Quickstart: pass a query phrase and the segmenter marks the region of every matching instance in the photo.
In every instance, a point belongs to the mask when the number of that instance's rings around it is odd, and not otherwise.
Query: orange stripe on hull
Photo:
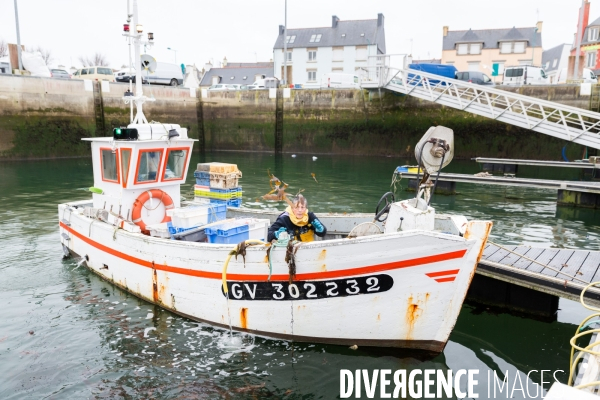
[[[456,277],[448,277],[446,278],[440,278],[434,279],[438,282],[449,282],[454,281]]]
[[[335,271],[328,271],[297,274],[295,280],[312,280],[338,278],[367,274],[403,268],[419,266],[427,264],[461,258],[465,255],[467,250],[464,249],[451,252],[405,260],[388,263],[369,266]],[[219,272],[213,272],[183,268],[159,264],[134,257],[101,244],[77,232],[71,228],[60,222],[59,226],[88,244],[106,253],[138,265],[162,271],[170,272],[184,275],[204,278],[221,280],[223,275]],[[227,274],[228,280],[243,281],[265,281],[269,278],[267,274]],[[289,280],[289,274],[271,275],[271,280],[276,281]],[[453,278],[444,278],[445,279],[455,279]],[[452,270],[457,272],[460,270]]]
[[[453,270],[441,271],[438,272],[426,273],[427,276],[432,278],[440,276],[450,275],[454,275],[458,274],[459,270],[457,269]]]

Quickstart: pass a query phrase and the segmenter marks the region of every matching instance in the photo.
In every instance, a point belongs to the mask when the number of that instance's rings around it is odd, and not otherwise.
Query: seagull
[[[312,157],[313,161],[316,161],[318,159],[316,158],[318,157],[314,156]]]
[[[290,157],[295,158],[296,158],[296,155],[294,154]]]

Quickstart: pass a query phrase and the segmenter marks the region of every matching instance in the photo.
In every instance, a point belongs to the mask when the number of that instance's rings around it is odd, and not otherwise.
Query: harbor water
[[[436,356],[389,349],[372,349],[282,341],[229,331],[188,320],[141,300],[105,282],[72,259],[64,259],[59,237],[57,203],[91,198],[87,188],[93,185],[91,158],[0,163],[0,276],[1,280],[0,367],[0,399],[173,398],[230,399],[333,399],[340,394],[340,369],[441,370],[478,369],[476,393],[487,399],[491,376],[508,377],[511,386],[518,374],[532,398],[542,381],[539,372],[526,375],[533,370],[552,370],[544,378],[546,391],[554,377],[566,383],[568,366],[570,337],[588,312],[576,302],[561,300],[556,321],[548,322],[470,304],[464,305],[444,352]],[[380,157],[317,156],[299,154],[276,158],[273,154],[220,152],[194,156],[182,196],[193,198],[193,172],[196,162],[215,161],[236,163],[242,172],[243,206],[255,208],[284,210],[284,203],[263,201],[261,196],[270,190],[267,170],[290,185],[287,192],[293,195],[302,189],[310,209],[317,214],[331,212],[373,212],[381,196],[392,189],[392,173],[397,166],[415,161]],[[457,184],[457,196],[434,196],[432,203],[438,212],[462,214],[471,219],[487,219],[495,222],[490,239],[498,244],[524,244],[533,246],[600,250],[600,211],[557,207],[555,191],[482,185]],[[519,176],[577,180],[579,172],[522,167]],[[447,168],[447,172],[476,173],[479,167],[472,161],[455,161]],[[396,199],[415,196],[406,190],[407,179],[395,182]],[[531,398],[518,389],[511,398]]]

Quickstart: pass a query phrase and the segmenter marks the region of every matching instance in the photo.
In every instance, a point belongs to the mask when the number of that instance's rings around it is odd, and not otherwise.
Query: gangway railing
[[[585,110],[489,87],[483,86],[411,69],[389,67],[387,57],[379,55],[379,60],[364,68],[368,71],[361,83],[362,88],[383,88],[482,116],[590,147],[600,149],[600,113]]]

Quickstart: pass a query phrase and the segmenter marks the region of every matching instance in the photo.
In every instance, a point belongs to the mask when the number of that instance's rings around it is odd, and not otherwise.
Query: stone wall
[[[3,158],[37,158],[85,155],[89,154],[89,144],[80,140],[82,137],[107,136],[113,127],[127,125],[129,121],[129,106],[124,104],[122,97],[128,85],[119,83],[110,83],[107,91],[102,93],[105,128],[105,132],[96,132],[96,123],[93,91],[87,90],[83,80],[73,80],[4,75],[0,75],[0,153]],[[145,87],[145,94],[157,101],[144,103],[144,110],[148,119],[162,122],[175,121],[190,130],[190,136],[197,138],[198,130],[196,114],[197,97],[190,96],[190,90],[158,86]]]
[[[562,148],[567,144],[567,155],[571,158],[581,158],[584,147],[545,135],[411,97],[384,91],[380,98],[378,91],[342,90],[292,90],[290,98],[284,100],[284,118],[283,151],[298,153],[302,152],[399,156],[411,157],[414,151],[413,147],[431,125],[445,125],[455,131],[456,158],[489,157],[544,159],[561,159]],[[274,145],[275,99],[270,99],[267,91],[253,92],[211,92],[202,101],[207,150],[239,150],[272,151]],[[590,96],[580,96],[578,86],[561,86],[502,89],[581,108],[588,108]]]
[[[444,125],[454,130],[456,141],[456,158],[468,158],[478,156],[541,159],[561,159],[561,150],[568,142],[411,97],[388,92],[352,90],[292,90],[290,98],[284,100],[283,152],[355,154],[411,157],[416,143],[431,125]],[[109,134],[112,127],[128,125],[130,107],[124,104],[122,96],[128,84],[109,84],[109,92],[102,92],[105,132],[96,132],[93,92],[86,89],[83,81],[0,75],[0,155],[4,158],[55,157],[85,155],[89,154],[89,145],[79,139],[85,137]],[[275,99],[270,99],[268,91],[234,92],[212,92],[201,99],[189,90],[160,86],[144,86],[145,94],[155,100],[144,105],[145,114],[149,121],[174,122],[188,128],[190,137],[197,138],[203,131],[206,150],[273,151],[275,139]],[[589,96],[580,96],[578,86],[504,88],[535,97],[585,109],[589,108]],[[581,146],[569,143],[567,149],[568,158],[580,158],[584,150]]]

